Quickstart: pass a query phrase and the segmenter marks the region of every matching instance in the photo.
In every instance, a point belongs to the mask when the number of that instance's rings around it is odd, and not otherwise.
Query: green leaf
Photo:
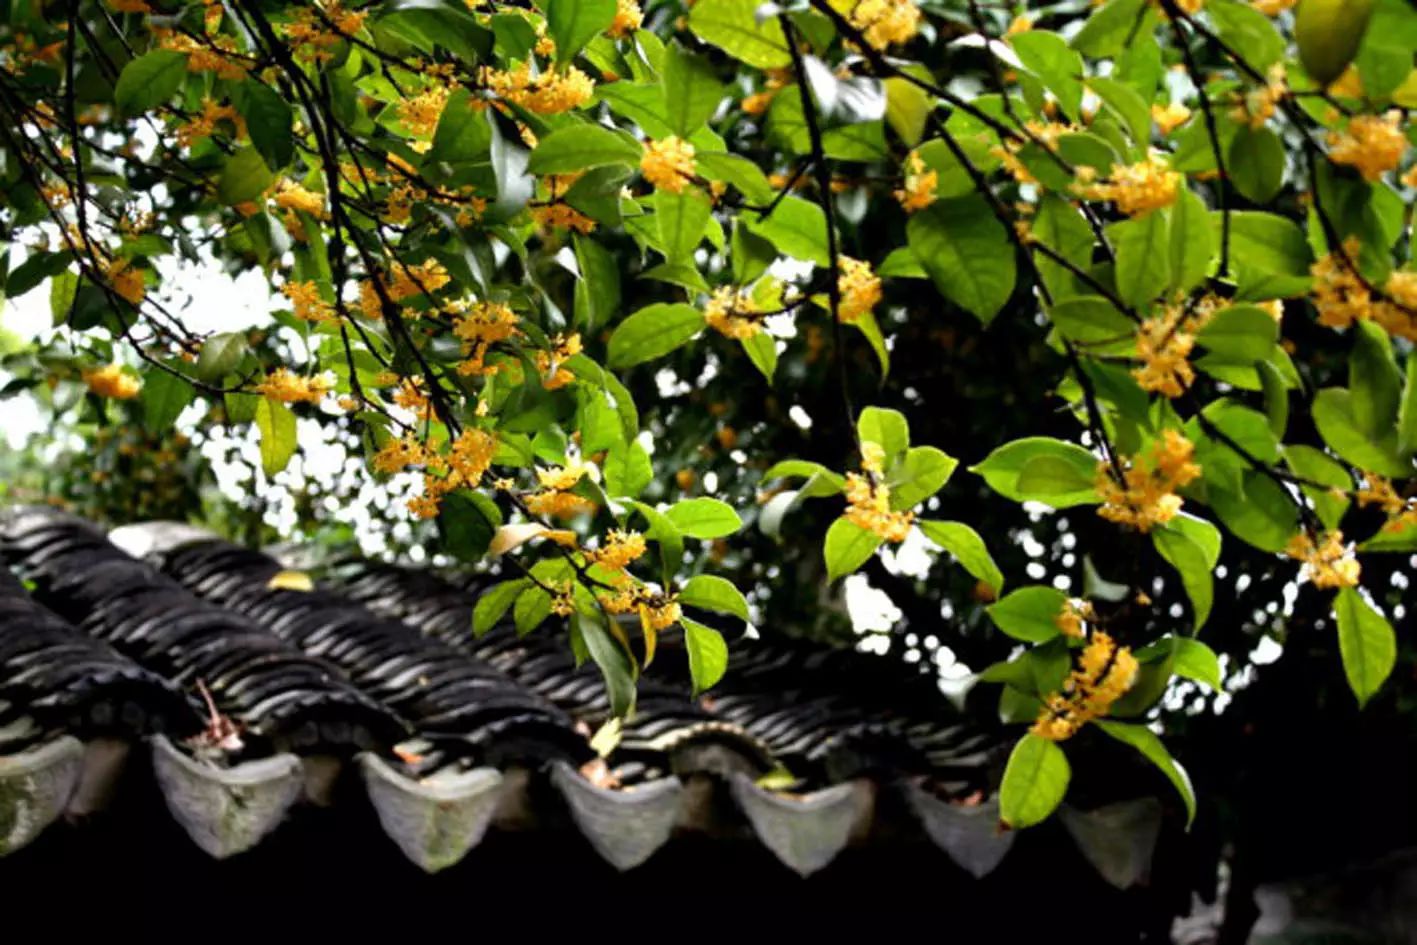
[[[686,138],[702,126],[713,115],[724,95],[724,89],[715,76],[713,68],[704,58],[688,52],[675,41],[667,46],[661,75],[666,114],[671,128],[678,137]]]
[[[601,670],[613,715],[622,718],[628,716],[633,710],[636,696],[635,669],[630,656],[619,642],[615,640],[600,620],[577,613],[571,616],[572,624],[583,640],[591,658]]]
[[[909,245],[944,296],[969,311],[987,325],[1012,295],[1016,279],[1016,259],[1011,240],[983,197],[972,195],[937,202],[911,216],[906,227]]]
[[[1286,158],[1284,146],[1276,134],[1265,127],[1255,129],[1243,124],[1237,128],[1231,141],[1226,159],[1227,174],[1238,192],[1253,203],[1264,204],[1272,200],[1282,187]]]
[[[551,615],[551,596],[544,590],[536,586],[530,586],[519,595],[513,607],[513,620],[516,634],[520,637],[525,636],[533,631]]]
[[[1334,490],[1350,490],[1353,486],[1352,478],[1346,468],[1321,450],[1306,445],[1290,445],[1284,447],[1285,461],[1296,475],[1319,484],[1320,487],[1302,486],[1302,490],[1312,504],[1318,517],[1327,529],[1337,528],[1350,502],[1344,495],[1334,495]]]
[[[180,414],[194,400],[195,390],[192,385],[181,377],[158,369],[153,369],[144,378],[141,392],[145,428],[152,434],[164,434],[171,428]]]
[[[1188,188],[1181,188],[1175,204],[1171,210],[1170,237],[1170,266],[1172,291],[1186,292],[1198,285],[1205,279],[1216,257],[1218,249],[1216,235],[1209,222],[1205,206],[1198,195]]]
[[[1120,54],[1133,37],[1150,35],[1150,31],[1142,19],[1151,16],[1146,0],[1109,0],[1089,15],[1082,28],[1072,40],[1072,46],[1085,55],[1096,58],[1111,58]]]
[[[1011,752],[1004,774],[999,795],[1001,819],[1011,828],[1020,829],[1040,823],[1052,814],[1065,796],[1072,772],[1066,757],[1059,744],[1030,733],[1023,736]]]
[[[277,171],[290,163],[294,153],[293,116],[290,106],[279,93],[260,82],[241,82],[232,87],[240,93],[234,93],[234,101],[237,109],[244,119],[253,145],[271,171]]]
[[[883,540],[872,532],[863,528],[842,517],[835,520],[829,528],[824,541],[824,556],[828,571],[828,581],[832,582],[838,578],[856,571],[873,555]]]
[[[824,214],[817,203],[790,196],[782,199],[771,215],[765,217],[748,211],[741,217],[750,232],[768,241],[782,254],[823,267],[829,266],[826,222]]]
[[[1252,305],[1232,305],[1216,313],[1197,334],[1196,341],[1213,353],[1228,359],[1246,363],[1265,360],[1272,352],[1279,337],[1279,325],[1267,311]]]
[[[637,168],[644,148],[627,134],[587,122],[578,122],[553,132],[540,140],[528,160],[526,169],[532,175],[562,174],[608,165],[625,165]]]
[[[960,565],[972,576],[988,585],[997,594],[1003,590],[1004,576],[992,558],[982,537],[972,528],[964,523],[948,521],[918,520],[917,524],[925,536],[955,557]]]
[[[1095,473],[1091,473],[1070,460],[1056,455],[1040,455],[1028,460],[1020,470],[1016,485],[1019,492],[1029,498],[1045,500],[1052,496],[1074,494],[1095,488]]]
[[[578,233],[572,239],[580,280],[577,285],[577,305],[576,310],[578,322],[587,331],[596,331],[610,322],[613,316],[620,311],[622,297],[620,274],[616,258],[598,241]]]
[[[745,197],[756,203],[764,204],[772,200],[775,190],[763,172],[755,163],[740,155],[716,152],[696,153],[697,172],[707,180],[727,183],[737,188]]]
[[[493,500],[482,493],[465,490],[459,490],[444,496],[439,505],[437,525],[445,550],[463,562],[475,563],[482,559],[498,528],[502,525],[503,517]]]
[[[760,22],[757,17],[758,0],[699,0],[689,11],[688,25],[692,32],[706,42],[718,47],[738,60],[762,69],[783,68],[792,62],[785,34],[775,16],[768,16]]]
[[[617,8],[616,0],[536,0],[536,5],[545,14],[548,34],[556,43],[556,58],[559,65],[567,64],[578,55],[593,38],[607,29],[614,19]]]
[[[1340,650],[1346,676],[1360,706],[1365,706],[1391,673],[1396,657],[1396,638],[1392,627],[1385,617],[1366,602],[1355,588],[1341,588],[1335,597],[1334,610],[1337,621]]]
[[[720,680],[726,671],[729,657],[727,645],[717,630],[686,617],[681,617],[680,622],[684,631],[684,639],[695,696],[710,688]]]
[[[1356,466],[1385,476],[1405,478],[1412,474],[1412,464],[1397,454],[1395,448],[1396,432],[1395,428],[1382,440],[1374,440],[1360,431],[1353,404],[1353,395],[1347,390],[1336,388],[1322,389],[1315,397],[1312,406],[1312,415],[1319,433],[1327,445],[1341,458]]]
[[[237,369],[247,350],[246,335],[242,332],[226,332],[212,335],[204,341],[197,363],[195,372],[197,377],[204,382],[214,383]]]
[[[233,205],[255,200],[272,184],[274,176],[259,152],[253,148],[247,147],[239,150],[227,160],[218,182],[217,195],[225,205]]]
[[[776,478],[799,477],[822,480],[832,488],[830,494],[843,491],[845,485],[845,479],[839,474],[818,463],[807,461],[791,459],[777,462],[763,474],[763,481]]]
[[[1146,99],[1135,89],[1123,82],[1112,78],[1088,77],[1088,88],[1099,96],[1108,110],[1113,113],[1125,128],[1134,144],[1144,147],[1149,143],[1152,120]]]
[[[1064,592],[1052,587],[1036,585],[1019,588],[986,608],[986,612],[998,628],[1014,639],[1032,643],[1041,643],[1059,636],[1061,631],[1056,622],[1068,598]]]
[[[1056,98],[1062,111],[1076,123],[1078,119],[1083,95],[1082,77],[1085,73],[1081,56],[1055,33],[1045,30],[1030,30],[1011,37],[1009,42],[1024,68],[1036,75]]]
[[[482,593],[474,607],[472,619],[472,628],[474,636],[480,638],[500,622],[522,592],[533,584],[527,577],[514,580],[500,582]]]
[[[888,464],[891,464],[909,448],[910,438],[908,423],[903,414],[896,410],[869,406],[862,409],[857,420],[857,434],[861,441],[875,443],[883,449]]]
[[[679,597],[682,603],[719,613],[730,614],[745,621],[749,620],[748,604],[744,596],[732,582],[714,575],[702,574],[689,579],[680,592]]]
[[[1277,439],[1282,439],[1287,430],[1289,411],[1289,400],[1288,389],[1283,376],[1277,368],[1267,360],[1256,363],[1256,370],[1260,378],[1264,397],[1265,413],[1271,429]]]
[[[1227,0],[1218,0],[1207,5],[1206,11],[1214,23],[1217,32],[1230,48],[1239,52],[1249,66],[1258,73],[1263,73],[1284,55],[1286,44],[1271,19],[1248,5]]]
[[[654,194],[655,214],[661,249],[668,261],[693,265],[693,251],[704,238],[712,213],[709,200],[697,189],[687,189],[677,194],[662,190]]]
[[[751,361],[768,382],[772,382],[778,361],[777,349],[773,336],[761,331],[741,341],[741,345]]]
[[[1174,530],[1165,526],[1152,532],[1153,543],[1157,551],[1178,573],[1191,603],[1194,617],[1194,628],[1198,631],[1207,620],[1213,603],[1212,565],[1208,560],[1204,549],[1181,530]]]
[[[991,452],[981,463],[971,467],[971,471],[981,475],[996,492],[1016,501],[1036,500],[1058,509],[1084,504],[1093,504],[1100,501],[1091,483],[1095,481],[1098,460],[1087,450],[1075,444],[1047,437],[1029,437],[1008,443]],[[1080,476],[1086,475],[1090,487],[1069,493],[1042,495],[1029,494],[1020,489],[1018,481],[1025,466],[1040,455],[1060,458],[1076,468]]]
[[[1306,294],[1312,281],[1309,270],[1313,257],[1303,231],[1292,220],[1273,214],[1256,211],[1237,211],[1231,213],[1231,237],[1230,258],[1237,275],[1241,300],[1262,300],[1278,297],[1291,297]],[[1210,215],[1213,231],[1218,235],[1221,230],[1222,213],[1213,210]]]
[[[732,506],[719,500],[706,497],[699,497],[679,501],[665,510],[664,515],[682,534],[701,539],[721,538],[736,533],[742,526],[742,521]]]
[[[638,496],[653,480],[652,463],[643,446],[637,441],[631,440],[627,444],[613,448],[608,452],[604,465],[606,491],[612,496]]]
[[[933,495],[947,483],[959,462],[937,448],[926,446],[910,448],[899,467],[892,470],[889,482],[891,490],[891,507],[897,510],[908,510]]]
[[[1371,440],[1387,440],[1393,434],[1399,411],[1403,380],[1395,359],[1387,331],[1371,322],[1359,321],[1354,326],[1354,345],[1349,362],[1349,385],[1352,415],[1359,431]]]
[[[636,311],[617,326],[609,341],[607,366],[615,369],[627,367],[661,357],[684,345],[704,328],[702,312],[684,303],[656,303]]]
[[[254,419],[260,434],[260,452],[263,469],[267,477],[273,477],[287,466],[297,447],[297,427],[295,415],[285,404],[262,396],[256,405]]]
[[[1104,297],[1092,295],[1076,295],[1057,303],[1048,310],[1049,318],[1062,334],[1074,341],[1096,347],[1096,353],[1132,354],[1135,350],[1135,323]]]
[[[52,325],[56,327],[65,323],[74,304],[80,282],[79,275],[66,269],[51,277],[50,296],[50,308]]]
[[[932,102],[928,93],[905,78],[893,77],[884,80],[883,84],[886,95],[886,121],[905,144],[912,146],[917,145],[923,136],[928,115],[932,107]],[[920,78],[930,82],[928,71],[918,67],[905,66],[906,71],[918,73]]]
[[[1196,796],[1189,777],[1185,771],[1172,757],[1159,737],[1144,725],[1123,723],[1112,721],[1100,720],[1096,723],[1100,729],[1113,738],[1131,746],[1152,763],[1170,780],[1180,796],[1187,811],[1187,829],[1193,823],[1196,813]]]
[[[1107,228],[1115,249],[1117,292],[1122,299],[1135,307],[1143,308],[1164,291],[1171,281],[1169,232],[1167,218],[1163,212],[1154,211],[1141,217],[1113,224]]]
[[[1246,471],[1241,475],[1242,488],[1237,492],[1213,486],[1207,470],[1208,503],[1224,526],[1236,537],[1261,550],[1277,554],[1282,552],[1298,529],[1297,511],[1289,494],[1271,479],[1256,471]]]
[[[646,537],[659,543],[662,568],[667,578],[679,568],[683,554],[684,543],[683,535],[675,524],[663,513],[643,502],[631,500],[630,503],[648,523]]]
[[[1222,677],[1218,657],[1209,646],[1195,639],[1180,637],[1175,640],[1173,672],[1178,675],[1206,685],[1216,692],[1222,691]]]
[[[1047,247],[1072,264],[1075,269],[1086,271],[1091,261],[1094,238],[1092,231],[1080,209],[1057,195],[1050,193],[1043,196],[1031,230],[1035,242]],[[1067,268],[1041,252],[1034,252],[1034,260],[1044,284],[1056,303],[1084,292],[1076,276]]]
[[[122,71],[114,88],[114,100],[119,112],[126,116],[135,116],[166,102],[176,93],[187,73],[187,55],[171,50],[154,50],[128,62]]]

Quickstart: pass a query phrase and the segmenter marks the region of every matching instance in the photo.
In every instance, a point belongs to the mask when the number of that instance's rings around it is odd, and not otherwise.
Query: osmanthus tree
[[[276,476],[298,450],[297,417],[315,418],[357,440],[374,475],[420,474],[407,517],[435,520],[442,550],[467,560],[496,557],[505,576],[477,602],[476,624],[564,625],[575,652],[601,666],[619,712],[632,710],[635,677],[669,627],[681,627],[695,685],[709,688],[727,668],[721,632],[687,613],[763,614],[863,568],[881,576],[880,554],[921,533],[968,577],[926,593],[936,616],[962,586],[1016,649],[981,675],[999,686],[998,713],[1022,730],[999,787],[1003,820],[1018,828],[1046,819],[1069,787],[1068,745],[1084,731],[1120,741],[1157,765],[1194,813],[1191,784],[1147,719],[1176,679],[1219,688],[1221,663],[1198,635],[1212,613],[1221,554],[1285,575],[1258,607],[1292,607],[1293,578],[1323,593],[1328,644],[1361,704],[1377,693],[1395,662],[1391,585],[1363,586],[1374,557],[1416,551],[1417,277],[1409,259],[1417,12],[1403,0],[1110,0],[1034,7],[977,0],[737,0],[321,3],[13,0],[1,5],[0,136],[7,235],[20,246],[4,278],[12,299],[48,283],[57,339],[8,356],[6,368],[58,410],[139,421],[160,435],[196,400],[211,423],[258,429],[264,475]],[[161,272],[175,259],[214,259],[233,272],[262,271],[285,302],[273,331],[194,333]],[[1012,587],[1015,532],[997,533],[998,500],[1023,505],[1009,524],[1089,519],[1064,561],[1083,580]],[[1041,392],[986,423],[954,418],[945,385]],[[950,422],[969,440],[922,442]]]

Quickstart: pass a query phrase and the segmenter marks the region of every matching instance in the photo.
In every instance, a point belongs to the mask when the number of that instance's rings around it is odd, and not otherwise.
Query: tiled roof
[[[429,872],[455,864],[477,845],[490,825],[526,825],[549,803],[560,807],[602,857],[621,870],[642,864],[676,834],[752,834],[790,869],[805,875],[825,868],[845,846],[894,832],[923,834],[976,877],[989,873],[1008,854],[1016,836],[997,828],[997,804],[983,798],[1006,748],[1001,735],[967,724],[925,677],[872,656],[799,644],[744,640],[732,644],[729,676],[710,695],[692,701],[684,656],[670,640],[640,684],[637,710],[603,764],[589,742],[610,713],[599,671],[577,664],[564,642],[545,630],[519,637],[509,623],[475,638],[470,615],[483,580],[347,559],[319,568],[311,591],[271,586],[291,561],[224,542],[190,527],[159,523],[120,529],[112,535],[52,508],[9,510],[0,521],[0,550],[24,585],[0,569],[0,857],[30,842],[63,813],[98,806],[105,791],[91,785],[95,746],[149,742],[155,779],[171,813],[198,845],[216,858],[238,854],[262,842],[297,804],[328,802],[342,770],[357,770],[383,829],[409,859]],[[1159,803],[1143,798],[1086,812],[1065,809],[1063,823],[1087,859],[1114,885],[1126,887],[1145,875],[1161,820]],[[765,788],[761,776],[786,769],[794,782]]]

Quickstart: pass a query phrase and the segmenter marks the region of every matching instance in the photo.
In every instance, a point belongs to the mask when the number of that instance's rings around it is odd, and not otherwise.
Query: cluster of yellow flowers
[[[678,194],[691,184],[696,171],[695,148],[673,134],[662,139],[647,141],[640,163],[640,168],[646,180],[656,189]]]
[[[238,53],[234,37],[223,35],[208,36],[204,42],[192,36],[163,29],[153,29],[153,35],[158,38],[161,48],[187,54],[187,70],[194,73],[211,72],[221,79],[229,81],[243,81],[252,65]]]
[[[1151,108],[1151,118],[1163,135],[1167,135],[1188,121],[1192,113],[1190,109],[1183,104],[1176,102],[1172,102],[1164,106],[1153,104]]]
[[[1285,11],[1293,8],[1298,0],[1250,0],[1251,7],[1257,11],[1269,17],[1276,17]]]
[[[525,498],[527,507],[534,515],[566,519],[580,514],[594,511],[595,503],[570,491],[585,475],[586,467],[577,461],[564,466],[536,470],[541,489]]]
[[[936,200],[936,189],[938,181],[937,171],[928,168],[917,152],[911,151],[906,160],[906,171],[901,188],[892,193],[907,213],[912,213],[929,206]]]
[[[1362,507],[1373,505],[1378,507],[1386,514],[1387,518],[1382,530],[1388,532],[1402,531],[1417,525],[1417,498],[1405,498],[1399,495],[1388,478],[1369,472],[1364,474],[1367,484],[1354,495],[1358,503]]]
[[[874,308],[882,299],[882,284],[869,263],[844,256],[839,257],[840,273],[838,280],[839,302],[838,319],[845,323],[853,323],[872,312]]]
[[[1361,247],[1356,238],[1349,238],[1342,244],[1342,253],[1328,253],[1310,266],[1314,279],[1312,298],[1321,324],[1334,328],[1347,328],[1356,321],[1371,320],[1393,336],[1417,342],[1417,272],[1402,270],[1391,272],[1382,288],[1383,297],[1376,298],[1363,278],[1355,271]]]
[[[500,70],[490,67],[482,67],[478,78],[495,96],[538,114],[558,114],[577,108],[589,100],[594,91],[594,82],[578,68],[569,65],[563,72],[548,70],[535,76],[531,74],[529,62],[510,70]]]
[[[1159,393],[1170,398],[1180,397],[1194,379],[1195,373],[1188,359],[1195,343],[1195,334],[1214,313],[1214,304],[1208,299],[1203,299],[1187,310],[1186,306],[1177,304],[1165,307],[1161,314],[1149,317],[1137,328],[1136,353],[1142,364],[1131,371],[1132,375],[1143,390]]]
[[[209,97],[202,99],[202,112],[177,128],[176,136],[180,145],[190,148],[197,142],[212,135],[218,123],[224,121],[232,125],[238,138],[247,137],[247,128],[244,119],[231,104],[219,104]]]
[[[1357,587],[1361,573],[1361,567],[1353,552],[1346,545],[1341,531],[1335,529],[1325,532],[1316,542],[1315,537],[1306,532],[1294,536],[1285,548],[1287,556],[1304,563],[1301,573],[1318,588],[1334,588]]]
[[[425,421],[431,419],[433,415],[433,409],[430,399],[418,381],[412,378],[402,378],[394,393],[393,399],[395,404],[399,407],[412,412],[419,421]]]
[[[135,306],[142,303],[146,294],[146,289],[143,271],[135,267],[129,259],[115,257],[105,262],[105,276],[111,288],[121,297]]]
[[[641,533],[616,529],[609,532],[601,549],[585,551],[587,561],[610,571],[622,571],[646,552],[646,541]]]
[[[1055,618],[1055,624],[1063,635],[1072,639],[1082,639],[1085,635],[1084,623],[1096,620],[1096,616],[1093,606],[1090,601],[1075,598],[1066,600],[1061,611]]]
[[[1183,499],[1175,492],[1201,476],[1201,467],[1193,461],[1194,446],[1182,433],[1168,428],[1154,445],[1149,458],[1134,457],[1123,472],[1124,482],[1118,483],[1110,466],[1104,462],[1098,465],[1096,489],[1102,500],[1097,513],[1106,520],[1127,526],[1144,533],[1171,520],[1182,507]]]
[[[615,16],[607,31],[610,36],[618,39],[627,37],[639,29],[643,21],[643,13],[636,0],[617,0],[617,8]]]
[[[297,182],[285,177],[280,181],[272,201],[282,210],[304,212],[317,219],[325,219],[328,215],[325,205],[325,196],[321,193],[309,190]]]
[[[743,340],[753,337],[762,330],[762,320],[757,306],[749,294],[734,287],[720,287],[715,290],[703,309],[706,324],[728,338]]]
[[[401,261],[395,261],[392,281],[387,283],[379,275],[361,280],[359,292],[359,308],[366,318],[377,320],[383,316],[382,303],[374,280],[378,279],[391,301],[402,301],[425,293],[431,294],[446,286],[451,280],[451,276],[441,262],[431,257],[420,264],[409,266]]]
[[[1277,62],[1267,71],[1265,84],[1250,90],[1238,98],[1237,103],[1229,114],[1234,122],[1248,124],[1251,129],[1259,129],[1275,114],[1277,103],[1288,94],[1286,82],[1286,71],[1283,62]]]
[[[562,334],[558,333],[551,338],[551,349],[535,351],[535,362],[545,389],[554,390],[564,387],[575,380],[575,374],[564,366],[564,362],[582,352],[582,341],[579,333]]]
[[[477,302],[468,307],[456,302],[452,308],[461,312],[455,318],[453,327],[454,335],[461,340],[463,360],[457,367],[461,375],[489,375],[495,373],[497,367],[486,365],[485,360],[492,345],[509,339],[518,334],[518,317],[505,303]]]
[[[82,379],[92,393],[100,397],[115,399],[132,399],[140,394],[141,384],[137,378],[126,372],[120,364],[114,363],[95,369],[82,371]]]
[[[446,85],[434,85],[421,93],[401,100],[397,106],[397,112],[404,127],[417,138],[422,139],[414,146],[415,150],[423,151],[431,146],[431,139],[436,129],[450,94],[449,89]]]
[[[317,283],[313,281],[292,281],[285,282],[281,289],[282,294],[291,302],[293,313],[299,319],[314,323],[322,323],[336,320],[337,316],[333,306],[323,298]]]
[[[252,389],[271,400],[289,403],[299,402],[318,403],[334,388],[334,380],[328,374],[308,376],[297,375],[285,368],[277,368]]]
[[[887,541],[899,542],[905,540],[913,524],[914,513],[910,511],[892,511],[890,507],[890,489],[881,479],[884,469],[884,450],[880,445],[866,440],[862,445],[862,473],[846,473],[847,520]]]
[[[412,466],[424,466],[423,493],[407,502],[410,512],[421,518],[430,518],[437,515],[441,498],[459,488],[476,488],[490,467],[497,448],[497,440],[494,434],[471,427],[463,431],[450,445],[446,456],[409,434],[385,444],[373,457],[372,464],[377,473],[391,474]]]
[[[1053,121],[1043,122],[1035,120],[1024,122],[1028,135],[1027,139],[1012,138],[990,148],[990,153],[1001,161],[1001,166],[1017,183],[1035,185],[1039,184],[1038,180],[1016,155],[1026,143],[1035,143],[1040,147],[1055,153],[1059,137],[1063,134],[1077,130],[1073,125]]]
[[[1120,211],[1132,217],[1142,216],[1155,210],[1172,205],[1177,198],[1183,179],[1181,174],[1170,169],[1163,157],[1153,152],[1147,159],[1130,165],[1114,165],[1108,181],[1096,182],[1091,181],[1092,169],[1085,166],[1078,169],[1078,182],[1072,187],[1079,196],[1092,200],[1104,200],[1114,202]]]
[[[548,228],[569,228],[583,234],[588,234],[596,228],[595,220],[581,213],[567,204],[559,201],[529,208],[532,218],[538,225]]]
[[[739,106],[745,114],[754,115],[760,115],[766,112],[778,92],[792,81],[791,70],[775,69],[765,72],[765,87],[762,91],[751,94],[743,99]]]
[[[1031,731],[1040,737],[1053,741],[1066,740],[1078,732],[1087,722],[1106,716],[1115,702],[1131,688],[1139,669],[1138,661],[1127,646],[1119,646],[1107,633],[1095,631],[1079,656],[1077,668],[1072,671],[1060,692],[1049,695]]]
[[[852,26],[862,33],[863,37],[871,47],[880,50],[890,45],[908,42],[918,33],[921,16],[920,10],[912,0],[858,0],[849,12],[849,20]]]
[[[312,62],[326,61],[333,57],[333,49],[345,38],[357,34],[362,28],[368,11],[346,10],[340,0],[317,0],[316,4],[299,8],[291,22],[286,27],[286,35],[297,57]]]
[[[1393,109],[1383,116],[1359,115],[1352,118],[1343,132],[1329,134],[1329,157],[1332,162],[1353,166],[1368,181],[1377,181],[1387,172],[1397,168],[1409,145],[1401,126],[1401,113]]]

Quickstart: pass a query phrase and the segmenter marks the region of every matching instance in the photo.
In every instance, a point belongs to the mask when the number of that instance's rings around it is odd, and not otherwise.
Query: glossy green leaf
[[[760,22],[757,16],[758,0],[701,0],[690,7],[688,21],[689,29],[701,39],[749,65],[764,69],[785,67],[792,61],[781,25],[774,16],[768,16]]]
[[[1015,252],[1009,236],[982,197],[969,196],[937,201],[928,208],[911,215],[907,228],[909,245],[944,296],[969,311],[986,324],[995,317],[1013,292],[1016,278]]]
[[[681,618],[693,689],[696,696],[716,684],[726,672],[729,660],[728,648],[721,635],[717,630],[687,618]]]
[[[1006,766],[999,793],[1001,819],[1011,828],[1022,829],[1039,823],[1048,818],[1062,801],[1071,778],[1071,770],[1064,752],[1058,744],[1030,733],[1023,736],[1013,749]]]
[[[1196,799],[1194,789],[1186,772],[1172,757],[1159,737],[1144,725],[1099,720],[1097,724],[1100,729],[1115,739],[1131,746],[1157,767],[1175,787],[1187,811],[1187,827],[1191,826],[1196,814]]]
[[[925,536],[951,554],[969,574],[988,585],[996,595],[1004,588],[1004,576],[994,561],[983,538],[970,526],[959,522],[927,520],[921,519],[917,524]]]
[[[745,621],[749,619],[748,603],[740,590],[731,582],[719,576],[707,574],[699,574],[686,582],[679,595],[680,601],[685,604],[720,613],[733,615]]]
[[[711,539],[725,537],[738,531],[742,526],[741,519],[731,506],[719,500],[705,497],[680,500],[663,512],[665,516],[682,534],[699,539]]]
[[[577,123],[560,129],[540,140],[528,161],[527,172],[537,175],[570,173],[608,165],[638,166],[643,150],[642,146],[625,133],[589,123]]]
[[[1391,673],[1396,657],[1396,638],[1391,624],[1353,588],[1341,588],[1334,599],[1334,611],[1337,622],[1340,651],[1346,676],[1360,706],[1365,706]]]
[[[1038,585],[1019,588],[986,608],[986,612],[998,628],[1015,639],[1032,643],[1044,642],[1058,636],[1061,631],[1056,621],[1069,596],[1056,588]]]
[[[871,557],[882,543],[882,538],[842,517],[835,520],[827,531],[824,544],[824,557],[828,572],[828,582],[856,571]]]
[[[254,417],[260,436],[259,446],[263,470],[267,477],[273,477],[287,466],[297,447],[297,426],[295,416],[285,404],[262,396],[256,404]]]
[[[980,463],[971,467],[971,471],[981,475],[995,491],[1016,501],[1035,500],[1057,509],[1100,502],[1093,486],[1064,493],[1034,494],[1020,488],[1019,480],[1026,465],[1040,457],[1050,457],[1062,460],[1074,468],[1079,482],[1085,477],[1091,485],[1094,481],[1099,460],[1083,447],[1060,440],[1044,437],[1029,437],[1008,443],[994,450]]]
[[[132,60],[125,65],[114,87],[114,100],[120,113],[131,116],[140,114],[166,102],[175,95],[187,73],[187,56],[177,51],[156,49]]]
[[[638,310],[623,321],[614,331],[608,344],[608,365],[612,368],[623,368],[661,357],[685,344],[704,328],[703,315],[697,308],[681,303],[657,303]]]

